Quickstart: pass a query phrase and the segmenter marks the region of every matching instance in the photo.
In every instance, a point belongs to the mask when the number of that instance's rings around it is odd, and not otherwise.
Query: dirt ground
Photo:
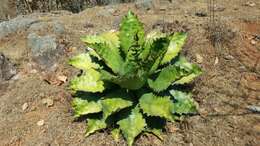
[[[189,38],[185,47],[182,52],[193,62],[199,64],[203,69],[204,73],[193,84],[194,97],[200,106],[200,115],[188,117],[181,123],[168,124],[164,136],[164,142],[151,135],[142,135],[136,141],[136,146],[260,146],[260,115],[249,111],[246,106],[255,105],[260,105],[260,39],[256,37],[260,35],[260,0],[252,0],[256,6],[246,6],[246,1],[242,0],[218,1],[217,6],[224,9],[216,12],[217,25],[220,26],[221,40],[213,44],[210,38],[209,17],[207,10],[207,3],[203,0],[194,1],[182,0],[177,0],[170,4],[162,5],[160,10],[156,9],[146,10],[136,9],[133,4],[126,4],[111,6],[90,8],[78,14],[65,13],[33,14],[44,21],[59,20],[65,25],[66,33],[62,38],[69,43],[66,54],[59,59],[59,66],[57,70],[46,75],[42,71],[35,69],[30,66],[32,62],[26,43],[26,31],[13,34],[0,42],[0,50],[16,64],[18,68],[17,78],[0,84],[0,146],[105,146],[118,146],[127,145],[122,138],[119,142],[114,142],[108,130],[98,132],[87,138],[84,137],[85,122],[73,120],[70,104],[71,96],[67,90],[68,82],[61,85],[55,84],[55,75],[63,75],[68,76],[68,80],[78,72],[73,69],[67,63],[68,58],[84,50],[84,45],[79,38],[87,34],[94,34],[108,30],[117,29],[121,17],[130,9],[137,13],[140,19],[145,25],[147,31],[155,27],[168,31],[184,30],[188,32]],[[197,12],[206,12],[208,16],[202,17],[196,16]],[[49,98],[53,103],[48,107],[43,103]],[[111,15],[103,15],[103,13],[113,8]],[[36,125],[39,120],[44,120],[44,125]]]

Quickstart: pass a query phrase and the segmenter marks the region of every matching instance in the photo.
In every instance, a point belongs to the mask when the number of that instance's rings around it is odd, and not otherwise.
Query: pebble
[[[43,126],[44,124],[44,120],[41,120],[37,122],[38,127],[39,126]]]
[[[203,58],[200,54],[196,54],[196,59],[197,63],[202,63],[203,62]]]
[[[216,57],[214,64],[215,65],[217,65],[219,61],[218,57]]]
[[[59,75],[61,76],[57,76],[57,79],[63,82],[64,84],[67,80],[67,76],[63,75]]]
[[[22,110],[24,111],[29,107],[28,103],[24,103],[22,106]]]
[[[226,60],[233,60],[235,58],[231,55],[228,55],[224,57]]]
[[[245,4],[245,5],[251,7],[253,7],[257,5],[253,2],[250,1]]]
[[[214,7],[214,11],[219,12],[221,12],[225,10],[226,8],[224,6],[220,5],[215,5]]]
[[[42,103],[48,107],[50,107],[54,105],[54,101],[52,99],[48,98],[44,98],[42,101]]]
[[[251,44],[254,45],[258,44],[257,43],[255,40],[251,40]]]

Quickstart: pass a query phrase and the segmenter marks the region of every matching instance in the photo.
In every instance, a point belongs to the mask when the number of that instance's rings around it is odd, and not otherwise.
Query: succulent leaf
[[[112,130],[111,133],[112,136],[115,141],[118,142],[120,138],[120,129],[118,128],[116,128]]]
[[[174,95],[174,99],[177,101],[172,105],[171,110],[172,113],[182,114],[195,113],[197,112],[197,108],[198,106],[196,102],[191,98],[192,96],[192,94],[191,93],[187,93],[180,91],[175,90],[171,90],[170,92],[173,97]]]
[[[70,81],[70,88],[75,91],[82,91],[95,93],[98,92],[102,92],[104,90],[103,81],[100,80],[100,73],[97,71],[93,69],[89,69],[82,75],[78,77],[76,77]]]
[[[150,88],[151,88],[155,91],[158,92],[162,91],[166,89],[175,81],[181,77],[184,73],[177,67],[173,65],[170,65],[162,69],[158,76],[155,80],[148,79],[148,83]]]
[[[157,96],[152,93],[149,93],[145,94],[139,99],[140,107],[143,111],[145,113],[149,116],[155,116],[165,118],[169,120],[169,121],[173,121],[174,119],[174,117],[172,113],[171,112],[171,107],[173,106],[173,102],[171,100],[169,96],[161,97]]]
[[[85,71],[87,71],[87,70],[92,68],[96,69],[100,67],[98,64],[92,62],[90,55],[88,53],[84,53],[82,54],[81,54],[72,58],[69,60],[69,64],[79,69],[81,69]]]
[[[181,51],[182,47],[184,44],[187,38],[187,34],[185,33],[174,33],[174,34],[171,38],[170,43],[168,47],[168,49],[162,60],[161,64],[164,64],[169,62],[178,55],[179,52]]]
[[[125,108],[128,107],[130,107],[132,104],[132,102],[128,100],[125,100],[124,97],[119,98],[121,97],[119,96],[120,97],[111,98],[107,98],[101,101],[103,112],[103,116],[105,120],[108,116],[109,116],[115,112]]]
[[[140,55],[139,54],[139,58],[143,60],[143,61],[147,59],[149,55],[152,48],[152,46],[156,40],[163,38],[166,38],[167,37],[166,34],[162,33],[158,31],[151,31],[151,32],[147,34],[144,46],[144,48]]]
[[[130,10],[128,13],[123,19],[120,25],[120,29],[119,36],[120,44],[122,48],[123,53],[126,55],[128,54],[128,50],[134,45],[136,45],[140,46],[143,44],[144,40],[144,30],[143,25],[138,19],[136,15],[134,15]]]
[[[82,41],[86,43],[95,50],[95,51],[106,63],[106,65],[112,69],[114,73],[119,73],[120,75],[123,71],[122,67],[123,63],[123,59],[120,55],[119,44],[120,43],[119,40],[117,33],[118,32],[108,32],[97,36],[87,36],[82,38]]]
[[[146,124],[145,119],[144,119],[142,114],[140,113],[139,108],[134,108],[136,109],[133,109],[130,115],[126,118],[117,122],[121,131],[122,131],[124,137],[126,138],[128,146],[132,146],[135,138],[137,136],[145,129]]]
[[[107,125],[105,121],[106,120],[100,119],[88,119],[87,122],[87,127],[85,135],[86,137],[95,132],[96,131],[103,129],[107,127]]]
[[[157,31],[153,31],[147,35],[147,37],[146,41],[144,45],[144,48],[139,57],[144,61],[142,62],[145,69],[148,70],[148,73],[151,74],[158,68],[161,62],[163,57],[166,52],[170,41],[166,34]]]
[[[177,59],[180,59],[174,64],[177,66],[186,71],[186,75],[181,77],[181,78],[174,82],[173,84],[183,84],[188,83],[192,81],[197,77],[202,74],[202,71],[198,65],[189,63],[185,58],[186,57],[181,56]]]
[[[97,113],[102,111],[102,105],[98,102],[93,101],[89,101],[85,99],[79,98],[74,98],[72,102],[72,107],[74,111],[75,117],[76,118],[81,117],[79,116],[86,115],[92,113]]]

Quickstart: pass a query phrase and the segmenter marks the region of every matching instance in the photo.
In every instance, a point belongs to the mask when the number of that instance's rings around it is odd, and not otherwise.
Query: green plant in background
[[[123,19],[121,23],[119,32],[107,32],[96,36],[88,36],[81,38],[84,43],[94,49],[70,59],[69,63],[73,66],[82,70],[81,74],[70,81],[70,89],[74,91],[74,97],[72,104],[76,118],[83,116],[87,116],[87,125],[86,136],[88,136],[96,131],[112,126],[111,134],[117,141],[122,133],[129,146],[133,144],[135,137],[144,132],[152,133],[162,139],[161,133],[167,120],[173,122],[179,119],[183,115],[196,112],[197,105],[191,97],[190,93],[181,91],[182,87],[189,82],[202,73],[201,69],[196,65],[190,63],[183,57],[179,53],[187,37],[185,33],[176,32],[170,35],[165,34],[158,31],[152,31],[145,36],[143,25],[133,13],[129,12]]]

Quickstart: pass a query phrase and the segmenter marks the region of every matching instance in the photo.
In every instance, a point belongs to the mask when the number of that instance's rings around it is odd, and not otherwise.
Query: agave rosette
[[[94,49],[74,57],[70,59],[69,64],[81,70],[81,74],[70,81],[70,89],[74,91],[74,98],[72,102],[72,106],[76,117],[87,116],[87,125],[86,136],[88,136],[96,131],[109,127],[114,128],[111,132],[112,136],[118,139],[121,133],[126,140],[129,146],[133,144],[136,136],[143,132],[150,132],[161,138],[160,134],[166,121],[173,121],[183,115],[196,112],[197,105],[192,98],[190,93],[181,91],[183,85],[189,83],[203,72],[197,65],[189,63],[180,53],[187,37],[187,33],[176,32],[172,34],[166,34],[155,30],[145,35],[143,25],[133,13],[129,12],[123,19],[120,25],[119,32],[106,32],[99,35],[86,36],[81,39],[89,47]],[[161,124],[153,124],[156,119],[162,120]]]

